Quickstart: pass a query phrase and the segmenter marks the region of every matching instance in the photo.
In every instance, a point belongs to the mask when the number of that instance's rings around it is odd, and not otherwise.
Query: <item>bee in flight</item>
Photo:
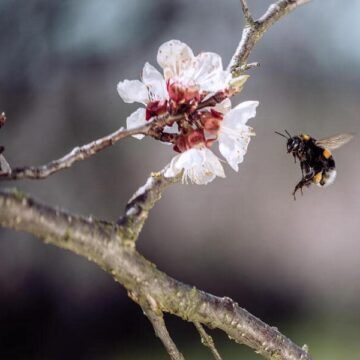
[[[353,135],[348,133],[344,133],[318,140],[306,134],[302,134],[297,136],[291,136],[287,130],[285,130],[286,135],[276,131],[275,133],[287,139],[287,152],[292,154],[295,161],[299,159],[302,174],[302,178],[296,185],[292,194],[296,200],[295,194],[299,189],[302,194],[302,189],[305,185],[307,187],[314,183],[320,187],[326,187],[334,182],[336,175],[335,161],[330,150],[335,150],[348,142],[352,139]]]

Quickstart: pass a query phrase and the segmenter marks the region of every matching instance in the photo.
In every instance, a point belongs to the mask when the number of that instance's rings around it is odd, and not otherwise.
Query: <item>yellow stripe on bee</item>
[[[332,156],[331,152],[327,149],[324,149],[323,154],[323,156],[327,159],[328,159]]]
[[[302,134],[303,141],[304,140],[306,141],[310,140],[310,136],[306,134]]]
[[[322,179],[322,172],[318,172],[313,178],[313,182],[317,184],[319,184]]]

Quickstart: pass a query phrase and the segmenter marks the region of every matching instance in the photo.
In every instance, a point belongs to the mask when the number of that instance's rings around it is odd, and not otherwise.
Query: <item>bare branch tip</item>
[[[158,313],[153,311],[150,307],[142,307],[145,314],[153,326],[156,335],[162,342],[171,359],[174,360],[185,360],[184,356],[181,353],[178,349],[176,345],[171,338],[169,333],[166,327],[162,314],[158,314]]]
[[[222,360],[222,358],[215,346],[215,344],[211,336],[207,334],[207,333],[201,323],[197,322],[194,322],[194,324],[200,335],[202,344],[210,349],[215,360]]]
[[[247,3],[247,0],[240,0],[243,13],[245,19],[247,24],[252,27],[254,26],[255,22],[254,18],[252,16]]]

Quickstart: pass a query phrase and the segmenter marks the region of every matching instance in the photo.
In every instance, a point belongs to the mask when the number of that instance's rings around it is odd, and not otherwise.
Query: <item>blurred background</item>
[[[238,100],[259,100],[258,116],[249,122],[257,132],[238,174],[226,167],[227,178],[204,186],[179,185],[169,188],[153,210],[138,242],[139,250],[170,275],[180,280],[220,296],[230,296],[255,315],[279,329],[298,344],[307,343],[315,360],[360,359],[360,244],[359,239],[360,189],[359,185],[360,169],[359,137],[335,153],[338,175],[335,184],[325,189],[309,188],[295,202],[290,194],[301,175],[299,167],[286,152],[285,141],[273,132],[287,129],[292,135],[304,132],[319,138],[341,132],[360,132],[360,46],[360,1],[317,0],[298,9],[273,27],[252,53],[250,61],[260,61],[261,67],[250,72],[251,77]],[[237,45],[244,24],[238,0],[172,0],[76,0],[49,1],[43,0],[0,0],[0,110],[6,112],[9,123],[0,131],[0,143],[6,147],[5,155],[12,166],[39,165],[61,156],[76,146],[107,134],[124,125],[126,118],[136,107],[122,102],[115,89],[118,80],[138,78],[146,61],[156,64],[157,48],[165,41],[175,38],[188,43],[196,52],[209,51],[219,53],[227,64]],[[94,264],[73,254],[42,243],[30,235],[0,229],[0,359],[167,359],[167,355],[138,307],[129,300],[124,290]],[[150,140],[126,139],[94,157],[43,181],[23,181],[16,183],[1,183],[1,187],[16,186],[44,202],[82,214],[116,221],[133,191],[143,184],[149,173],[165,166],[173,155],[171,148]],[[211,354],[202,345],[192,325],[167,316],[170,332],[188,359],[209,359]],[[231,342],[218,330],[213,334],[224,359],[259,359],[251,350]],[[272,1],[250,1],[254,16],[260,16]]]

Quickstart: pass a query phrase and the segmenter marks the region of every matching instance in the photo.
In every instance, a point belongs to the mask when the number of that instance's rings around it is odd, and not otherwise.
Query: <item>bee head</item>
[[[301,143],[302,143],[302,139],[298,136],[294,136],[294,137],[289,138],[287,142],[287,152],[289,153],[298,151],[299,148]]]
[[[298,136],[291,136],[289,132],[286,130],[285,129],[285,134],[275,131],[275,133],[287,139],[287,151],[288,153],[292,153],[297,152],[299,148],[301,143],[302,143],[302,139]]]

